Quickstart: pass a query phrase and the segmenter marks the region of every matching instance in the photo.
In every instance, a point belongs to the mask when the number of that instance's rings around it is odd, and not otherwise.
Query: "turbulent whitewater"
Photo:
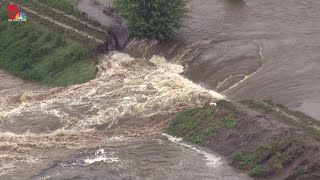
[[[198,106],[224,98],[223,96],[193,83],[179,74],[183,73],[183,66],[166,62],[164,58],[154,56],[150,60],[133,58],[128,55],[120,53],[112,53],[101,58],[96,78],[84,84],[72,86],[68,88],[57,88],[26,92],[20,95],[8,95],[0,105],[1,112],[0,117],[0,160],[2,168],[8,167],[8,173],[12,173],[29,164],[31,158],[36,164],[40,162],[45,163],[46,159],[50,159],[70,150],[97,147],[108,142],[122,141],[131,138],[160,133],[161,129],[167,124],[175,112],[188,107]],[[3,89],[0,94],[5,95],[10,89]]]

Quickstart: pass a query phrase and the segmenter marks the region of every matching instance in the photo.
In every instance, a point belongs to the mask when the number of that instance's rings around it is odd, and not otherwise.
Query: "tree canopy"
[[[183,25],[183,20],[186,18],[188,10],[187,5],[187,0],[113,0],[113,3],[117,12],[126,20],[129,30],[130,28],[131,36],[141,38],[154,38],[160,40],[167,39],[173,36]]]

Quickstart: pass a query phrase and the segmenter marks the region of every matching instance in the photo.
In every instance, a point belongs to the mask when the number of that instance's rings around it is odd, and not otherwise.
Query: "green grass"
[[[94,26],[104,31],[101,31],[97,30],[70,18],[63,15],[54,11],[47,7],[42,5],[42,3],[37,3],[36,1],[32,0],[28,1],[20,0],[13,0],[13,1],[30,9],[37,12],[38,13],[49,17],[59,22],[72,27],[76,29],[80,30],[105,42],[108,38],[109,40],[108,32],[107,28],[100,26]],[[86,19],[81,19],[82,21],[87,23],[90,24],[90,21]],[[72,7],[71,3],[70,6]]]
[[[246,115],[238,111],[232,103],[225,101],[219,101],[216,107],[210,106],[199,107],[185,110],[176,114],[171,123],[165,132],[171,135],[181,137],[188,141],[197,144],[201,144],[205,145],[208,141],[215,138],[217,134],[222,131],[230,129],[232,131],[236,131],[237,124],[246,117]],[[281,137],[272,138],[268,143],[257,145],[252,145],[251,149],[246,149],[242,151],[235,149],[232,158],[231,165],[239,169],[244,170],[249,172],[249,175],[255,178],[263,178],[270,177],[271,175],[283,173],[285,168],[291,165],[295,160],[301,156],[306,149],[303,141],[303,137],[293,137],[288,134]],[[265,113],[273,115],[277,113],[272,107],[263,102],[247,101],[242,102],[251,108],[258,109]],[[283,119],[283,121],[291,123],[292,119]],[[277,115],[281,118],[287,118],[289,117]]]
[[[181,137],[190,142],[198,144],[210,139],[214,137],[220,130],[225,129],[233,128],[237,125],[237,121],[235,120],[235,116],[237,112],[232,104],[228,102],[224,101],[219,101],[217,107],[211,106],[207,106],[194,108],[182,111],[177,114],[170,125],[165,131],[167,133],[176,136]]]
[[[45,4],[49,6],[60,10],[65,12],[69,14],[73,14],[77,13],[77,12],[72,5],[70,0],[35,0],[35,1]]]
[[[234,154],[232,160],[232,165],[240,169],[249,171],[249,175],[253,177],[260,178],[276,173],[280,173],[285,166],[289,164],[293,161],[303,153],[304,149],[303,143],[297,140],[289,139],[284,137],[280,140],[276,140],[269,144],[263,144],[259,146],[252,151],[248,152],[239,152]]]
[[[92,25],[93,25],[98,27],[102,25],[100,23],[89,18],[88,17],[86,14],[79,11],[72,5],[71,0],[29,0],[35,2],[49,6],[56,9],[64,12],[67,14],[72,15],[82,20],[86,21]]]
[[[29,18],[31,14],[27,14],[28,18],[26,22],[14,22],[0,21],[0,68],[22,78],[50,85],[60,86],[64,86],[86,82],[94,77],[95,73],[95,65],[92,60],[93,56],[92,52],[95,46],[95,44],[88,41],[84,43],[78,40],[72,33],[55,26],[51,23],[45,22],[39,18]],[[1,19],[7,19],[7,10],[5,5],[0,10],[0,15]]]

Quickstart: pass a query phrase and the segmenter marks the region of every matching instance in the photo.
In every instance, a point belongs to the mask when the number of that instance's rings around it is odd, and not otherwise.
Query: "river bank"
[[[272,100],[285,105],[292,109],[299,110],[319,120],[320,99],[319,54],[320,41],[319,0],[307,0],[303,2],[296,0],[289,0],[281,1],[273,0],[266,2],[255,0],[246,1],[242,0],[192,0],[189,4],[191,9],[190,17],[186,22],[186,27],[179,33],[177,38],[165,43],[157,43],[153,41],[132,41],[125,51],[135,57],[149,57],[155,54],[163,56],[170,61],[184,65],[185,69],[184,75],[191,80],[208,88],[224,94],[231,100],[238,101],[249,99],[260,101]]]
[[[14,75],[27,80],[51,86],[66,86],[76,84],[83,83],[93,78],[96,73],[94,51],[97,45],[104,42],[94,36],[101,38],[101,36],[108,37],[105,32],[101,33],[94,29],[89,28],[78,30],[83,24],[69,18],[65,18],[64,22],[58,21],[53,17],[58,17],[49,10],[44,14],[34,11],[38,6],[32,6],[33,9],[28,8],[31,2],[20,3],[19,9],[28,13],[28,20],[25,22],[14,22],[2,21],[0,24],[0,38],[1,42],[0,49],[0,68]],[[0,10],[1,18],[6,20],[7,16],[7,8],[8,2],[1,2],[2,6]],[[89,34],[93,33],[93,37]]]
[[[299,112],[292,111],[281,105],[278,105],[271,102],[256,102],[247,100],[240,103],[234,103],[223,101],[219,101],[216,106],[205,106],[201,108],[196,108],[179,112],[172,121],[170,125],[165,132],[182,138],[193,143],[201,145],[210,149],[226,157],[231,165],[246,172],[252,177],[260,179],[319,179],[320,177],[319,151],[320,147],[320,122]]]
[[[243,104],[234,103],[237,109],[235,114],[231,111],[211,110],[212,106],[206,106],[198,119],[197,113],[177,120],[184,126],[186,121],[199,123],[189,125],[198,130],[193,133],[182,128],[174,134],[207,147],[208,149],[178,141],[174,137],[165,138],[159,134],[168,126],[175,114],[186,109],[202,109],[204,104],[211,105],[226,97],[210,89],[228,92],[237,88],[257,75],[262,78],[260,73],[274,51],[266,50],[260,41],[274,42],[276,37],[283,37],[282,32],[275,36],[264,35],[263,31],[246,34],[232,32],[233,23],[238,23],[239,7],[255,6],[254,2],[222,5],[220,1],[205,1],[200,7],[198,1],[191,1],[191,5],[196,9],[193,22],[208,25],[207,21],[216,22],[224,15],[220,10],[225,6],[229,13],[235,11],[234,20],[221,21],[225,31],[215,35],[215,30],[202,28],[197,30],[193,25],[189,30],[190,40],[185,39],[188,29],[184,30],[180,38],[163,45],[153,41],[130,41],[125,51],[137,57],[151,57],[149,58],[133,58],[126,54],[116,52],[103,56],[98,62],[96,78],[83,84],[74,85],[64,88],[40,89],[24,81],[11,81],[8,75],[0,76],[14,84],[1,87],[0,92],[4,101],[0,105],[0,138],[1,142],[0,157],[0,178],[11,179],[19,179],[23,178],[34,179],[44,178],[51,179],[79,178],[88,179],[106,179],[106,171],[112,178],[143,179],[152,178],[183,179],[250,179],[245,175],[230,167],[228,163],[258,177],[276,178],[309,178],[318,177],[318,140],[318,124],[311,118],[278,105],[248,101]],[[96,9],[94,4],[83,1],[82,8],[91,10],[87,15],[94,14],[105,21],[105,14],[99,5]],[[213,7],[218,15],[212,19],[209,15]],[[317,86],[311,86],[307,82],[308,91],[316,90]],[[207,121],[208,113],[213,119],[218,116],[218,121]],[[271,84],[264,84],[263,88],[273,91]],[[14,90],[30,85],[30,89],[22,89],[16,94]],[[249,94],[255,95],[253,90],[238,98],[244,98]],[[225,156],[227,160],[214,153],[210,149]],[[296,93],[298,89],[295,85],[302,85],[298,83],[292,86]],[[56,18],[65,19],[60,13]],[[287,44],[293,45],[290,39]],[[177,131],[180,127],[173,126]],[[88,38],[81,36],[80,40]],[[306,73],[303,68],[300,73]],[[287,84],[280,87],[285,89]],[[189,77],[193,82],[184,77]],[[156,54],[163,56],[152,56]]]
[[[87,83],[64,89],[53,89],[49,90],[29,89],[21,95],[15,94],[10,88],[21,88],[20,84],[36,88],[31,84],[17,80],[7,86],[3,86],[1,93],[12,92],[15,102],[9,109],[7,104],[0,105],[3,110],[0,114],[0,137],[2,144],[0,163],[2,171],[1,177],[8,179],[19,179],[23,176],[33,179],[46,178],[52,179],[77,178],[105,178],[106,170],[112,178],[143,178],[194,179],[249,179],[247,176],[229,167],[229,163],[247,172],[255,173],[255,177],[280,178],[311,178],[318,177],[318,143],[315,139],[319,139],[318,122],[298,112],[288,110],[284,106],[250,101],[235,106],[225,101],[217,103],[217,110],[213,104],[222,96],[207,91],[178,75],[183,68],[156,58],[150,61],[132,58],[127,55],[117,53],[102,62],[98,78]],[[170,124],[172,115],[188,112],[188,114],[172,121],[174,125],[169,133],[209,148],[206,149],[177,141],[172,137],[166,138],[158,135]],[[144,86],[139,78],[144,70],[150,86]],[[127,87],[118,87],[120,80],[125,77]],[[164,92],[153,91],[152,86],[160,86]],[[198,107],[191,111],[185,110],[195,106],[196,101]],[[198,112],[205,103],[204,112]],[[199,129],[193,132],[187,127],[191,124],[193,130]],[[150,100],[143,100],[145,94]],[[161,107],[163,111],[153,111]],[[218,155],[226,156],[226,160]],[[173,71],[168,74],[168,68]],[[154,65],[163,69],[156,69]],[[111,116],[118,115],[117,119]],[[189,120],[193,123],[184,123]],[[148,87],[144,90],[138,89]]]

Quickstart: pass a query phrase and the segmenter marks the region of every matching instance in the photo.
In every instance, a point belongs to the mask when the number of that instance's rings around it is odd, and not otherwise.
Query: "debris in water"
[[[117,158],[113,158],[107,157],[105,152],[104,149],[100,149],[95,153],[95,157],[86,159],[83,161],[87,164],[92,164],[96,162],[101,162],[110,163],[117,162],[120,160]]]

